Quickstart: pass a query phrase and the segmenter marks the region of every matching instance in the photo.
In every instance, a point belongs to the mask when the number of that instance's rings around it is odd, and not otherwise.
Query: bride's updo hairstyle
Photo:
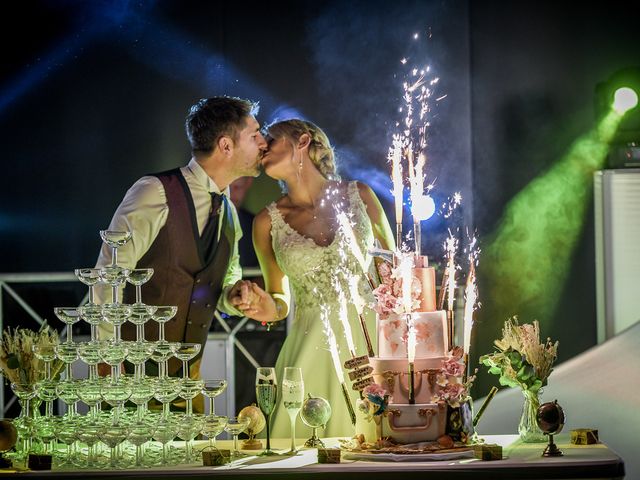
[[[295,146],[303,134],[308,134],[310,138],[308,152],[310,160],[319,172],[328,180],[339,180],[340,178],[337,172],[334,151],[326,134],[316,125],[308,121],[297,119],[291,119],[274,123],[267,127],[267,134],[271,137],[275,139],[285,138]]]

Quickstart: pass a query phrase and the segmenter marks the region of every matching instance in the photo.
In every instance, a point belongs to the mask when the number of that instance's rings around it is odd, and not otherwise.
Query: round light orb
[[[617,89],[614,94],[613,109],[621,115],[625,113],[629,110],[635,108],[638,104],[638,96],[636,92],[632,89],[628,87],[623,87]]]

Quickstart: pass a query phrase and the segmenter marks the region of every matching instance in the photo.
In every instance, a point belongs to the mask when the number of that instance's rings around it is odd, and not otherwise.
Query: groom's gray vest
[[[208,247],[201,244],[194,205],[188,185],[179,169],[153,174],[163,183],[169,211],[167,219],[150,248],[138,262],[135,268],[154,268],[154,273],[150,280],[142,286],[142,302],[149,305],[167,306],[174,305],[178,307],[177,315],[165,325],[165,337],[167,341],[197,343],[202,345],[201,353],[191,362],[199,359],[202,355],[230,259],[234,225],[229,211],[225,212],[227,224],[226,235],[222,234],[211,260],[206,264],[203,253]],[[151,319],[145,325],[145,339],[152,341],[158,339],[158,324]],[[135,340],[135,325],[128,322],[122,326],[122,339]],[[135,291],[131,284],[126,286],[124,296],[124,303],[135,303]],[[181,368],[181,363],[173,357],[169,363],[169,374],[173,375]]]

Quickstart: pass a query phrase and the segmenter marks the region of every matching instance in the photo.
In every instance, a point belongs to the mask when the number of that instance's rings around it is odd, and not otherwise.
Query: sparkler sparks
[[[467,250],[467,256],[469,263],[469,270],[465,290],[465,302],[463,322],[463,348],[465,355],[468,355],[470,350],[471,335],[473,324],[473,313],[477,306],[478,293],[477,288],[475,270],[478,260],[480,250],[477,246],[477,239],[474,235],[471,240]]]

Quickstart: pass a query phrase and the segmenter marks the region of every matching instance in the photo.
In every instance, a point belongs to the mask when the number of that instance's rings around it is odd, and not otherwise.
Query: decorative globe
[[[10,420],[6,419],[2,419],[0,422],[0,452],[8,451],[16,445],[17,439],[17,431],[15,426]]]
[[[561,432],[565,422],[565,415],[561,406],[560,406],[555,399],[553,402],[546,402],[538,407],[536,419],[538,425],[543,432],[550,435],[555,435]]]
[[[312,428],[324,427],[331,417],[332,411],[331,407],[328,401],[321,397],[313,397],[309,394],[307,399],[304,402],[300,413],[302,421],[308,426]]]
[[[251,437],[256,435],[264,429],[266,425],[266,420],[264,415],[260,409],[254,404],[245,407],[240,411],[238,415],[238,419],[250,418],[249,424],[245,432]]]

